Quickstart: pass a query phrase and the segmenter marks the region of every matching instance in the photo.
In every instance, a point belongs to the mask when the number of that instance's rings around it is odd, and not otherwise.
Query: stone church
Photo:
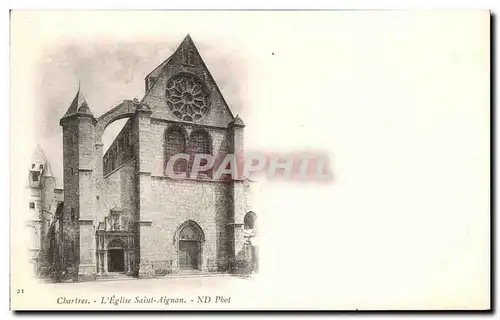
[[[63,135],[63,189],[56,188],[56,183],[49,183],[50,173],[39,166],[48,165],[40,156],[30,172],[30,189],[39,188],[52,204],[50,218],[44,218],[42,211],[38,212],[44,231],[38,233],[38,264],[73,281],[93,280],[116,275],[138,277],[154,277],[167,274],[217,272],[251,272],[257,269],[257,246],[251,242],[256,235],[256,216],[251,207],[250,181],[244,178],[216,180],[211,169],[192,176],[190,169],[193,160],[176,161],[174,171],[188,174],[186,179],[173,179],[166,174],[166,164],[170,156],[180,153],[216,155],[222,157],[227,154],[243,154],[244,126],[241,118],[233,115],[190,36],[187,35],[173,54],[145,77],[145,94],[142,99],[125,100],[99,117],[94,116],[90,105],[79,90],[60,122]],[[129,119],[107,151],[103,150],[102,136],[106,128],[114,121],[125,118]],[[37,172],[37,182],[32,182],[33,172]]]

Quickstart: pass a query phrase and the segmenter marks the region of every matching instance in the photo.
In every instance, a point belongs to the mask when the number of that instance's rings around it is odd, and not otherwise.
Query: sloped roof
[[[39,138],[37,146],[33,155],[33,160],[38,159],[45,159],[45,175],[55,178],[55,187],[62,190],[63,184],[63,171],[62,164],[63,160],[62,139],[61,135],[58,134],[53,136],[44,138],[43,139]]]
[[[151,77],[157,77],[161,71],[164,66],[170,61],[171,57],[170,55],[166,60],[165,60],[152,71],[146,76],[146,78]]]
[[[38,171],[41,170],[40,165],[43,165],[43,171],[45,176],[49,177],[53,177],[50,164],[48,161],[46,156],[43,150],[38,143],[37,145],[31,159],[31,163],[30,170],[34,170]]]
[[[243,120],[238,116],[240,115],[236,115],[236,116],[233,121],[231,121],[232,124],[241,126],[245,126]]]
[[[209,81],[223,101],[222,105],[224,106],[229,118],[233,121],[234,116],[230,108],[221,92],[219,87],[208,68],[198,49],[190,35],[188,33],[177,47],[175,51],[163,62],[145,77],[154,77],[156,78],[152,86],[151,85],[140,102],[148,101],[147,100],[150,94],[153,90],[159,80],[160,75],[164,70],[168,68],[170,64],[175,62],[177,60],[174,57],[179,55],[181,50],[186,49],[192,50],[195,56],[199,62],[200,67],[205,71],[208,77]]]
[[[37,162],[41,162],[42,163],[47,161],[45,154],[39,144],[37,144],[34,152],[32,156],[31,161],[33,163]]]
[[[93,115],[87,102],[80,89],[81,88],[79,88],[76,94],[67,111],[63,117],[64,118],[71,116],[78,113],[85,114]]]

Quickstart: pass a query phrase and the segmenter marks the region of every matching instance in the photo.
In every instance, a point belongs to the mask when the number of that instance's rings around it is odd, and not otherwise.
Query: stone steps
[[[159,278],[173,278],[194,277],[203,277],[222,276],[230,276],[230,274],[221,272],[189,272],[183,271],[185,272],[180,271],[182,272],[178,272],[161,276],[156,277]]]
[[[96,280],[99,281],[105,281],[124,280],[128,280],[135,279],[134,277],[126,275],[125,273],[111,272],[104,275],[98,276],[97,276]]]
[[[159,279],[164,278],[183,278],[204,277],[223,277],[225,276],[230,277],[235,275],[223,272],[210,272],[180,271],[182,272],[177,272],[165,275],[159,275],[153,278]],[[137,278],[132,276],[128,276],[124,274],[107,274],[109,275],[98,276],[95,281],[107,281],[128,280],[132,280],[143,279],[141,278]]]

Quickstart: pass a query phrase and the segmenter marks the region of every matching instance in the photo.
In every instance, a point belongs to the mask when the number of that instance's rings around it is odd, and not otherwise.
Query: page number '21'
[[[23,294],[24,293],[24,289],[17,289],[17,294]]]

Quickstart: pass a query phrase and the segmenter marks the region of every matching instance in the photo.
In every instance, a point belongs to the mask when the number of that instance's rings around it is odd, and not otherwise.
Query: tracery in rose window
[[[166,95],[166,102],[169,108],[179,119],[187,121],[196,121],[207,115],[210,110],[208,92],[207,88],[201,80],[190,74],[183,73],[174,76],[167,81],[165,97]]]

